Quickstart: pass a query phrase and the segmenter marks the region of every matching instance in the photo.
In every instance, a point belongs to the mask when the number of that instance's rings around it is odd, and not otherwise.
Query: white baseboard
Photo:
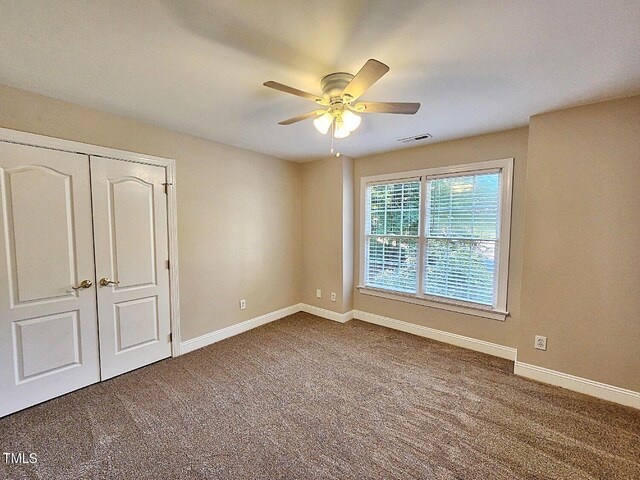
[[[313,314],[337,322],[344,323],[353,318],[353,310],[342,314],[318,307],[306,304],[300,303],[251,319],[245,321],[180,343],[180,354],[184,354],[239,334],[257,327],[285,317],[301,311]]]
[[[300,311],[316,315],[323,318],[341,323],[345,323],[353,318],[375,324],[436,340],[514,361],[516,356],[516,349],[480,340],[401,321],[362,311],[354,310],[344,313],[340,313],[307,304],[300,303],[213,332],[180,343],[180,353],[184,354],[241,333]]]
[[[180,354],[184,354],[209,345],[252,329],[270,322],[274,321],[301,311],[301,304],[296,304],[246,321],[233,325],[221,329],[180,343]]]
[[[564,388],[595,397],[635,408],[640,409],[640,392],[637,392],[561,372],[552,370],[537,366],[516,361],[514,369],[514,373],[524,377]]]
[[[300,311],[312,314],[331,320],[342,323],[345,323],[353,318],[353,310],[345,313],[339,313],[311,305],[305,304],[300,304]]]
[[[516,357],[516,349],[509,347],[456,334],[406,322],[363,311],[354,310],[354,318],[363,321],[424,337],[465,348],[510,360],[515,361]]]

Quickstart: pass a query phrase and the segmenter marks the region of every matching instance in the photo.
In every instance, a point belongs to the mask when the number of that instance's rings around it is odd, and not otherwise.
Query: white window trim
[[[513,158],[486,161],[417,170],[390,174],[362,177],[360,185],[360,261],[358,290],[363,294],[477,316],[504,321],[509,314],[507,310],[507,296],[513,181]],[[499,245],[496,270],[497,274],[496,288],[496,304],[490,307],[451,299],[430,296],[422,293],[425,233],[423,224],[426,206],[426,178],[441,175],[477,173],[475,172],[498,169],[502,172],[500,204],[500,225],[497,243]],[[407,180],[421,178],[419,227],[420,235],[418,271],[418,289],[416,294],[409,294],[365,286],[366,240],[366,204],[367,184]]]

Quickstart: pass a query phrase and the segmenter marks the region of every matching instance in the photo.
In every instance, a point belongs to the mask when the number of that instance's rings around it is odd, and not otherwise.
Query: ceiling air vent
[[[399,139],[397,140],[400,142],[405,143],[409,143],[424,140],[430,138],[432,138],[432,135],[428,133],[424,133],[413,136]]]

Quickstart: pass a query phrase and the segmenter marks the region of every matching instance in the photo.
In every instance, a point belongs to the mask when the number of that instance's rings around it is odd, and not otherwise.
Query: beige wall
[[[176,159],[182,339],[187,340],[254,317],[298,303],[301,296],[301,214],[300,207],[301,165],[166,130],[124,118],[11,88],[0,86],[0,127]],[[240,311],[238,302],[242,297],[247,300],[247,310]]]
[[[522,316],[518,339],[518,360],[524,362],[633,390],[640,391],[640,96],[596,104],[531,117],[530,123],[522,297]],[[534,334],[548,336],[548,350],[544,352],[533,349]]]
[[[355,238],[359,240],[360,178],[366,176],[414,170],[418,169],[515,157],[512,217],[512,226],[507,307],[510,315],[504,322],[418,305],[361,294],[356,289],[354,293],[354,308],[408,322],[491,342],[515,348],[520,314],[520,287],[522,267],[522,257],[524,197],[528,131],[524,128],[440,143],[356,159],[355,164]],[[359,281],[359,260],[360,242],[356,239],[354,258],[355,282]]]
[[[354,202],[355,198],[354,185],[354,174],[355,160],[348,158],[343,158],[343,173],[342,182],[343,186],[342,213],[342,237],[343,241],[342,252],[342,262],[343,276],[342,280],[343,298],[344,299],[342,312],[346,312],[353,309],[354,275],[353,265],[354,243]]]
[[[353,274],[352,276],[353,234],[352,230],[353,222],[353,160],[343,156],[339,158],[332,157],[304,164],[302,178],[302,242],[303,246],[302,259],[302,301],[307,304],[342,313],[352,309]],[[316,291],[319,287],[322,292],[322,298],[316,298]],[[336,293],[336,302],[331,301],[331,292]]]

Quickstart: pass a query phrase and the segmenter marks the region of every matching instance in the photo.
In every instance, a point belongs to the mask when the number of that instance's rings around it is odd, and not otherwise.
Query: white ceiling
[[[640,1],[565,0],[441,1],[407,0],[350,1],[252,0],[176,0],[30,1],[0,0],[0,83],[141,120],[145,122],[286,159],[303,161],[327,156],[330,138],[319,134],[310,121],[282,127],[276,122],[315,109],[312,102],[262,87],[264,81],[273,80],[314,93],[320,93],[319,79],[335,70],[355,73],[369,57],[387,63],[392,69],[360,99],[371,101],[421,101],[422,109],[414,116],[365,114],[361,127],[338,145],[343,154],[355,157],[399,148],[398,138],[429,132],[438,141],[527,125],[529,115],[577,104],[640,93]]]

